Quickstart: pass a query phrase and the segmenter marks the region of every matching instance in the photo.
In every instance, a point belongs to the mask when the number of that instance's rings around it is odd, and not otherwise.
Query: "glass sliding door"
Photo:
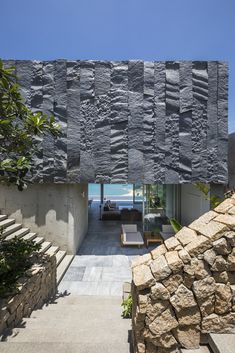
[[[143,201],[143,184],[139,183],[135,183],[137,184],[133,184],[133,203],[136,204],[141,204]]]
[[[179,206],[178,207],[179,199],[178,185],[168,185],[156,184],[154,185],[144,185],[143,215],[143,225],[144,231],[149,231],[158,233],[162,228],[162,224],[169,224],[171,218],[178,218]]]

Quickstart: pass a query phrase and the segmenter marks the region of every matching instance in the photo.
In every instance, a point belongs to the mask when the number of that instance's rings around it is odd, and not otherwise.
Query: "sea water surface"
[[[106,200],[119,201],[133,201],[133,184],[104,184],[104,197]],[[96,184],[90,183],[88,187],[89,197],[89,199],[91,199],[94,201],[100,201],[100,184]]]

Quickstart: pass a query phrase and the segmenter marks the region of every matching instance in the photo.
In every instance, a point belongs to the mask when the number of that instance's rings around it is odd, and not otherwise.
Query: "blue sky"
[[[53,59],[57,58],[74,59],[96,59],[111,60],[132,59],[155,60],[173,60],[178,59],[191,60],[225,60],[229,62],[230,71],[229,92],[229,132],[235,132],[235,49],[234,41],[235,37],[235,0],[229,0],[42,0],[38,1],[34,0],[1,0],[1,34],[0,57],[7,59]]]

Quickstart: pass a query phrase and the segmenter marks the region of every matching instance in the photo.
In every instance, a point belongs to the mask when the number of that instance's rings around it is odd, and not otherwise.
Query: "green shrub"
[[[123,300],[122,304],[121,304],[123,308],[122,317],[125,318],[131,318],[132,316],[132,297],[130,294],[127,299]]]
[[[31,241],[18,238],[16,238],[9,240],[0,240],[0,297],[4,297],[17,292],[17,281],[21,276],[25,275],[25,271],[31,267],[32,263],[32,256],[34,252],[40,249],[40,245],[35,244]]]

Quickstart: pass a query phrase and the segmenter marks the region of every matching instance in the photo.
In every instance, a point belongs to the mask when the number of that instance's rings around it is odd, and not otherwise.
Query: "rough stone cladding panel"
[[[156,183],[177,183],[206,182],[227,183],[227,134],[228,67],[226,63],[214,61],[181,61],[151,62],[138,60],[122,61],[77,61],[58,60],[54,61],[6,61],[6,65],[15,65],[24,98],[33,111],[42,111],[47,114],[53,114],[61,126],[61,135],[55,140],[49,135],[36,139],[39,149],[34,161],[33,182],[77,183],[82,182],[98,182],[112,183],[141,182],[149,184]]]

